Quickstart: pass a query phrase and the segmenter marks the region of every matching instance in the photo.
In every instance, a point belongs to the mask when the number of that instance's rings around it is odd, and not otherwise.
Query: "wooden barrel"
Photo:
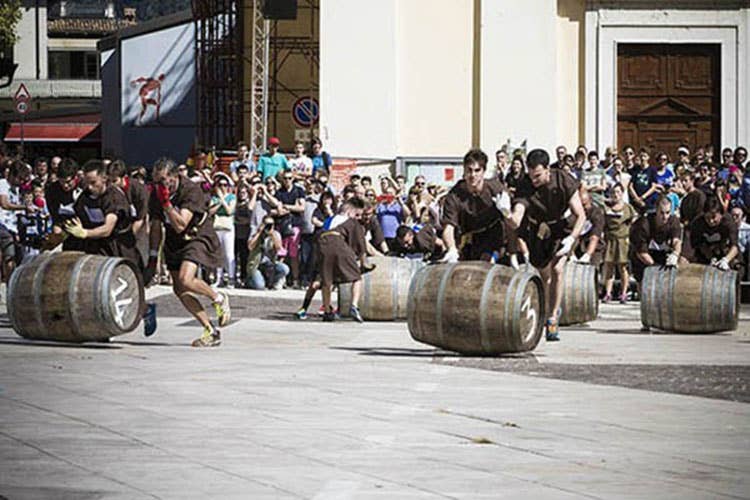
[[[365,320],[388,321],[404,320],[407,316],[407,302],[410,282],[413,275],[425,265],[421,260],[392,257],[369,257],[368,262],[376,265],[375,270],[363,276],[362,294],[359,303],[360,312]],[[339,310],[341,315],[348,316],[352,298],[352,288],[351,283],[339,286]]]
[[[563,278],[563,289],[561,307],[561,314],[558,320],[559,325],[563,326],[584,323],[594,320],[598,317],[599,304],[598,291],[598,274],[596,266],[574,262],[568,262],[565,267]]]
[[[541,279],[536,271],[531,268],[516,271],[509,267],[476,261],[430,265],[418,271],[412,279],[408,304],[408,327],[411,335],[415,340],[446,349],[469,355],[492,355],[533,350],[539,342],[543,330],[544,314],[544,297]]]
[[[104,341],[111,337],[127,333],[136,328],[141,320],[140,307],[144,297],[144,290],[134,265],[123,259],[72,252],[47,253],[42,254],[32,261],[17,268],[12,275],[8,289],[8,312],[14,330],[21,336],[29,339],[71,342]]]
[[[643,325],[666,331],[685,333],[707,333],[736,330],[738,323],[739,301],[737,273],[733,271],[722,271],[714,267],[697,264],[685,264],[676,269],[659,266],[646,267],[641,285],[641,320]]]

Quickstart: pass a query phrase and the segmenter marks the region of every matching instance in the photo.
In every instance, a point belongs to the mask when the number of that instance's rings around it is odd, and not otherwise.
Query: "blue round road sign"
[[[314,125],[318,122],[319,114],[319,105],[316,98],[309,96],[299,98],[294,104],[292,111],[292,116],[294,121],[298,126],[306,128]]]

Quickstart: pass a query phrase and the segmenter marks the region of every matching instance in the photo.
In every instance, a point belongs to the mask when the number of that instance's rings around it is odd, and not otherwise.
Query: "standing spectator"
[[[522,156],[516,155],[512,161],[508,173],[505,177],[504,180],[510,196],[514,198],[517,188],[526,175],[526,167]]]
[[[323,186],[312,177],[308,177],[305,182],[306,188],[306,194],[304,200],[304,211],[302,215],[301,234],[299,258],[300,264],[300,280],[303,287],[308,287],[312,279],[314,271],[313,251],[316,229],[322,226],[322,221],[319,225],[315,225],[314,216],[320,202],[321,194],[323,191]]]
[[[501,149],[497,150],[495,154],[496,161],[494,174],[498,177],[497,178],[501,180],[505,178],[508,172],[509,167],[508,162],[508,155],[505,149]]]
[[[39,211],[33,204],[24,205],[20,188],[31,180],[31,168],[21,160],[15,160],[11,163],[6,179],[0,179],[0,249],[2,253],[3,264],[2,269],[2,281],[6,284],[14,268],[22,261],[23,257],[18,234],[17,215],[25,213],[32,215]]]
[[[362,187],[366,190],[371,189],[372,187],[372,178],[369,176],[363,176],[361,180]]]
[[[291,171],[285,171],[282,176],[282,185],[275,195],[281,205],[277,207],[278,221],[278,228],[282,236],[283,250],[280,254],[286,258],[287,263],[291,269],[292,287],[299,288],[299,253],[303,216],[305,209],[305,193],[304,189],[294,184],[294,177]]]
[[[235,231],[234,218],[237,202],[236,197],[231,191],[233,184],[229,176],[223,173],[217,173],[214,177],[214,191],[209,209],[209,214],[214,216],[214,228],[220,241],[223,258],[223,265],[217,269],[216,285],[231,288],[235,287],[236,265],[234,246],[235,242]]]
[[[234,243],[235,259],[237,263],[236,282],[246,286],[247,282],[247,276],[246,272],[249,250],[247,243],[250,235],[250,228],[253,209],[257,200],[257,191],[256,186],[242,182],[237,185],[237,203],[234,217],[235,239]],[[258,178],[255,182],[261,184]]]
[[[734,150],[733,159],[735,165],[739,168],[744,170],[747,166],[746,164],[748,155],[746,147],[739,146]]]
[[[635,167],[629,172],[631,177],[631,183],[629,187],[629,198],[634,207],[641,215],[652,212],[656,198],[658,188],[655,187],[655,181],[654,170],[650,166],[650,157],[648,153],[645,149],[641,149],[639,153],[639,161]]]
[[[600,166],[599,161],[598,152],[591,150],[588,155],[588,163],[587,167],[581,174],[581,183],[591,195],[592,200],[597,206],[604,207],[604,194],[607,188],[607,177],[606,170]]]
[[[275,178],[280,172],[289,170],[289,165],[286,156],[280,153],[279,154],[280,140],[276,137],[272,137],[268,139],[268,146],[269,150],[267,153],[260,157],[257,168],[258,173],[261,174],[264,181],[270,177]]]
[[[53,156],[50,161],[49,166],[49,173],[48,182],[53,182],[57,179],[58,169],[63,159],[59,156]]]
[[[48,163],[46,158],[41,157],[36,160],[33,172],[34,179],[39,179],[43,186],[48,182],[49,172]]]
[[[605,170],[605,171],[610,168],[614,159],[619,156],[617,148],[610,146],[605,149],[605,156],[599,166]]]
[[[690,150],[686,145],[682,145],[677,149],[678,159],[674,167],[674,174],[678,177],[684,172],[693,170],[690,157]]]
[[[396,193],[401,199],[401,200],[405,202],[408,195],[408,190],[406,184],[406,177],[400,174],[395,177],[395,181],[394,185],[396,189]],[[385,194],[384,190],[381,194]]]
[[[237,145],[237,158],[231,162],[229,166],[230,172],[234,182],[238,182],[238,170],[241,166],[247,168],[247,172],[254,171],[255,167],[252,161],[247,144],[244,142],[239,142]]]
[[[606,229],[605,233],[607,242],[604,261],[605,294],[603,302],[608,302],[612,300],[612,292],[616,268],[619,272],[621,283],[620,303],[626,303],[629,283],[628,265],[629,247],[629,235],[631,226],[637,215],[636,211],[624,199],[625,188],[622,184],[617,183],[611,188],[612,204],[606,208]]]
[[[628,194],[631,181],[631,176],[625,168],[624,161],[618,157],[613,160],[612,165],[607,172],[609,191],[616,184],[620,183],[623,187],[623,200],[625,203],[629,203],[629,198]]]
[[[657,163],[656,167],[654,169],[654,181],[657,186],[662,186],[657,190],[661,194],[668,192],[674,182],[675,177],[675,173],[670,167],[668,154],[662,152],[658,152],[656,157]]]
[[[564,163],[564,159],[567,154],[567,148],[563,145],[559,145],[556,149],[556,156],[557,160],[549,166],[552,168],[562,168]]]
[[[386,192],[379,197],[376,209],[377,217],[381,227],[389,249],[394,250],[396,243],[395,239],[398,227],[405,222],[407,218],[411,215],[408,208],[400,196],[397,196],[396,191],[390,184],[386,189]]]
[[[750,225],[746,221],[746,211],[740,206],[736,205],[731,208],[730,214],[738,230],[738,235],[737,244],[744,267],[747,270],[750,264]]]
[[[623,171],[627,172],[631,171],[636,165],[636,154],[634,149],[631,145],[626,145],[623,149]],[[627,186],[625,186],[626,190],[627,195]]]
[[[305,147],[303,143],[298,140],[295,144],[295,156],[289,160],[290,169],[296,182],[302,182],[313,174],[313,162],[305,153]]]
[[[263,290],[267,287],[272,290],[278,290],[282,289],[290,268],[278,259],[278,254],[283,248],[281,233],[277,230],[274,218],[266,215],[260,228],[253,234],[248,242],[249,253],[248,268],[248,287],[255,290]]]
[[[310,156],[313,166],[313,174],[317,176],[325,174],[324,175],[328,176],[330,172],[330,168],[333,162],[330,154],[323,150],[322,143],[319,138],[315,137],[311,143],[311,152]]]

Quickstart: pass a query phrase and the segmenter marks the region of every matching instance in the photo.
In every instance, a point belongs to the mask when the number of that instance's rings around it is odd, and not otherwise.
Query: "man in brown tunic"
[[[357,197],[352,197],[344,203],[341,213],[327,219],[319,239],[318,269],[323,299],[324,310],[323,321],[334,321],[335,317],[331,302],[332,286],[344,283],[353,283],[352,290],[352,303],[350,314],[357,322],[363,322],[358,306],[362,286],[361,275],[362,271],[369,271],[374,268],[366,265],[366,251],[365,232],[360,220],[364,209],[364,201]]]
[[[508,214],[510,210],[510,198],[503,183],[496,178],[484,179],[488,159],[486,154],[478,149],[472,149],[463,158],[463,179],[456,184],[445,197],[442,220],[443,232],[443,240],[446,250],[442,262],[455,262],[459,260],[473,260],[498,261],[503,255],[507,242],[504,226],[504,218],[503,213]]]
[[[149,214],[151,218],[149,274],[153,275],[163,226],[165,227],[164,248],[165,261],[173,281],[173,290],[184,306],[203,325],[203,335],[191,343],[195,347],[211,347],[221,345],[220,331],[214,326],[195,295],[211,299],[217,315],[219,326],[225,326],[230,320],[230,310],[229,297],[212,289],[206,282],[197,277],[198,267],[215,268],[221,266],[221,255],[220,244],[208,212],[209,201],[198,185],[186,178],[180,176],[178,167],[172,160],[159,159],[152,169],[153,188],[149,201]]]
[[[696,217],[690,225],[690,232],[691,244],[694,252],[692,261],[707,265],[712,265],[722,270],[739,269],[741,262],[739,258],[738,241],[738,228],[730,215],[724,213],[721,203],[716,196],[711,196],[706,200],[702,216]]]
[[[640,218],[632,225],[630,235],[631,245],[631,266],[634,277],[639,284],[642,280],[645,267],[655,265],[662,265],[670,267],[677,267],[682,249],[681,228],[678,217],[671,214],[672,203],[668,197],[662,196],[656,203],[656,212]]]
[[[604,230],[606,222],[605,214],[601,207],[593,203],[590,195],[584,187],[579,190],[579,195],[586,214],[586,221],[574,253],[577,262],[597,266],[601,265],[606,246],[604,240]],[[576,222],[571,219],[570,224]]]
[[[403,255],[414,254],[422,254],[423,260],[433,260],[437,257],[439,258],[442,248],[442,242],[437,236],[435,228],[430,223],[426,223],[417,231],[410,227],[403,225],[399,227],[396,233],[396,237],[399,248],[399,253]]]
[[[549,153],[540,149],[534,149],[527,156],[528,175],[519,184],[511,217],[512,224],[519,228],[519,237],[525,241],[528,247],[531,264],[538,268],[545,286],[545,306],[550,307],[546,327],[546,340],[551,341],[559,340],[558,323],[562,298],[563,272],[567,259],[583,229],[586,218],[578,190],[579,184],[571,175],[560,169],[549,169]],[[571,230],[567,218],[573,216],[575,221]]]
[[[683,230],[683,234],[682,238],[683,244],[681,255],[688,261],[693,259],[693,252],[690,235],[690,225],[692,221],[702,214],[707,197],[703,190],[696,188],[696,174],[685,172],[680,178],[682,186],[686,193],[680,202],[679,215]],[[701,179],[698,176],[697,180]]]
[[[72,247],[89,254],[123,258],[133,263],[139,271],[143,272],[143,264],[132,229],[132,220],[130,207],[124,192],[118,187],[108,183],[107,173],[104,164],[98,160],[91,160],[83,166],[85,184],[86,188],[76,200],[73,209],[75,217],[63,223],[63,228],[69,235],[68,240],[75,242]],[[144,317],[144,335],[151,336],[156,330],[155,309],[146,309],[146,303],[140,304],[141,313]]]

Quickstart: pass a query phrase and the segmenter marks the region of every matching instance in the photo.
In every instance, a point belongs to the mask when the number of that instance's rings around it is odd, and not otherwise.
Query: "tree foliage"
[[[0,0],[0,52],[4,48],[13,47],[18,39],[16,28],[22,16],[22,0]]]

